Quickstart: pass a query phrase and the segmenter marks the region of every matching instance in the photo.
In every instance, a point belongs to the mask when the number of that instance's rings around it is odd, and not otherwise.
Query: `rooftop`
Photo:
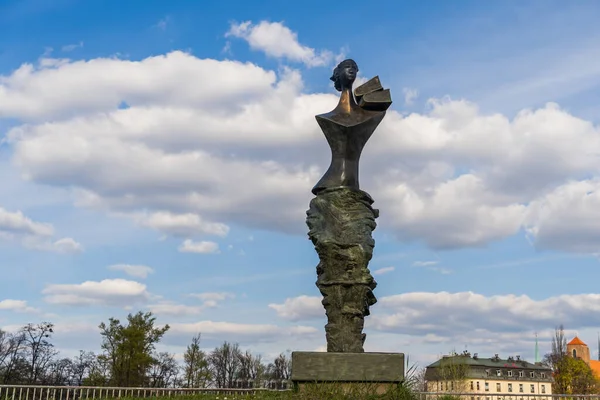
[[[508,357],[507,359],[503,359],[496,355],[490,358],[479,358],[476,353],[472,356],[468,353],[464,353],[451,356],[446,356],[429,365],[428,368],[434,368],[442,366],[445,360],[451,360],[460,364],[464,364],[472,366],[488,367],[493,368],[517,368],[535,370],[549,370],[549,368],[539,363],[531,363],[522,359],[518,356],[514,357]]]
[[[582,345],[587,346],[578,336],[576,336],[566,345]]]

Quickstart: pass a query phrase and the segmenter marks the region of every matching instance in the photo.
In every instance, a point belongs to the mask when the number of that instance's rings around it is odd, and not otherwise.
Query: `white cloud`
[[[78,48],[82,48],[84,44],[83,43],[81,40],[79,43],[75,44],[71,44],[63,46],[62,45],[61,51],[66,52],[70,52],[77,49]]]
[[[430,293],[413,292],[380,298],[377,304],[391,314],[380,313],[367,321],[369,326],[374,329],[392,332],[400,332],[412,335],[434,334],[446,337],[453,335],[458,336],[468,334],[474,338],[473,332],[478,331],[513,333],[536,329],[547,329],[562,323],[566,326],[600,326],[600,318],[594,317],[600,309],[600,294],[561,295],[539,300],[535,300],[525,295],[496,295],[488,297],[471,292],[450,293],[446,292]]]
[[[226,37],[235,37],[243,39],[248,42],[252,49],[262,51],[268,56],[276,58],[284,58],[294,62],[301,62],[310,67],[321,66],[327,66],[337,58],[332,52],[325,50],[318,52],[314,49],[299,43],[298,38],[296,33],[292,31],[281,22],[274,22],[262,21],[255,25],[250,21],[240,23],[232,23]]]
[[[451,347],[468,340],[470,348],[488,348],[492,344],[496,345],[506,342],[512,350],[523,343],[524,335],[532,334],[526,341],[532,342],[534,331],[541,332],[540,340],[550,340],[554,327],[563,324],[567,327],[594,328],[600,325],[600,317],[595,317],[600,309],[600,294],[593,293],[570,295],[560,295],[537,300],[524,295],[511,294],[487,296],[471,292],[459,292],[455,293],[443,292],[411,292],[396,295],[380,297],[376,306],[369,317],[365,318],[365,329],[369,337],[383,333],[407,335],[407,340],[414,341],[417,337],[420,345],[430,343],[439,344],[444,343]],[[320,303],[323,298],[315,296],[299,296],[295,298],[289,298],[282,304],[270,304],[269,307],[275,309],[280,317],[294,321],[324,318],[324,310]]]
[[[201,332],[203,337],[221,340],[225,340],[238,342],[250,340],[254,342],[269,342],[285,336],[293,336],[302,337],[315,336],[321,332],[313,327],[304,326],[282,327],[276,325],[266,324],[248,324],[214,321],[202,321],[195,323],[176,323],[170,324],[171,328],[169,332],[171,336],[175,335],[189,337]]]
[[[51,237],[56,233],[52,224],[37,222],[25,216],[21,211],[11,212],[0,207],[0,238],[7,240],[12,240],[20,242],[22,246],[31,249],[43,251],[48,251],[60,253],[75,253],[83,251],[83,246],[71,238],[67,237],[53,241]]]
[[[1,231],[11,234],[25,234],[37,236],[52,236],[54,233],[54,229],[51,224],[36,222],[27,217],[20,211],[10,212],[0,207],[0,231]]]
[[[222,300],[235,298],[235,294],[234,293],[224,292],[206,292],[202,293],[195,293],[188,295],[191,297],[197,298],[204,301],[222,301]]]
[[[44,185],[76,187],[77,205],[130,215],[140,224],[190,239],[196,234],[223,234],[229,225],[305,234],[304,213],[311,197],[310,190],[328,164],[329,151],[313,117],[336,106],[337,96],[322,93],[305,94],[300,73],[285,68],[279,76],[251,64],[201,59],[179,51],[134,62],[114,58],[67,62],[45,67],[25,64],[8,76],[0,77],[0,115],[29,121],[8,131],[8,140],[14,151],[14,161],[27,179]],[[527,230],[537,246],[583,252],[595,249],[600,241],[600,224],[571,222],[578,220],[577,203],[593,209],[593,198],[582,188],[594,186],[599,173],[600,136],[596,127],[551,104],[536,110],[524,110],[511,119],[499,114],[482,115],[473,103],[444,99],[430,101],[427,113],[403,116],[391,109],[363,153],[362,187],[371,193],[382,213],[381,227],[404,241],[420,240],[437,249],[479,246]],[[556,236],[563,224],[573,243]],[[568,198],[561,207],[548,199]],[[130,108],[116,109],[124,101]]]
[[[39,311],[35,308],[28,306],[27,301],[23,300],[6,299],[0,301],[0,310],[10,310],[16,312],[21,312],[30,313],[37,312]]]
[[[268,305],[268,307],[275,310],[278,316],[288,320],[297,321],[318,318],[323,318],[325,314],[325,311],[321,303],[322,299],[321,297],[309,296],[304,295],[293,298],[287,298],[282,305],[274,303]]]
[[[439,263],[438,261],[415,261],[414,263],[413,261],[413,266],[420,267],[434,266],[435,265]]]
[[[221,236],[226,236],[229,231],[229,227],[224,224],[205,221],[201,216],[192,213],[176,214],[169,212],[157,212],[150,214],[144,214],[136,217],[140,225],[145,226],[177,236],[185,236],[187,237],[200,234],[207,234]]]
[[[92,305],[100,306],[104,305],[117,306],[124,306],[145,301],[149,298],[149,294],[146,289],[146,286],[138,282],[121,279],[107,279],[100,281],[87,281],[80,284],[51,284],[46,286],[42,292],[45,296],[44,299],[47,303],[76,306],[88,306]]]
[[[68,238],[63,238],[56,241],[52,243],[52,247],[56,252],[63,253],[77,253],[83,251],[83,246],[72,238],[66,237]]]
[[[404,97],[404,101],[406,105],[411,105],[413,104],[415,99],[418,97],[419,93],[417,89],[405,88],[403,88]]]
[[[160,316],[167,315],[174,316],[178,316],[197,315],[203,312],[206,307],[200,306],[193,306],[166,301],[167,302],[162,302],[148,305],[149,310],[153,313]]]
[[[111,265],[107,267],[110,270],[117,271],[121,271],[125,273],[130,276],[143,279],[147,278],[149,274],[155,273],[154,272],[153,268],[143,265],[119,264],[114,264],[116,265]]]
[[[395,267],[391,266],[389,267],[384,267],[373,271],[373,275],[382,275],[387,273],[392,272],[395,270]]]
[[[206,241],[195,242],[189,239],[187,239],[179,246],[178,250],[181,252],[187,252],[204,254],[219,253],[219,246],[216,242]]]

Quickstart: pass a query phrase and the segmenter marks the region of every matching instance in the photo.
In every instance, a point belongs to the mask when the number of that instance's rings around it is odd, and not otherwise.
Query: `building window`
[[[499,392],[501,391],[501,383],[497,383],[496,386],[496,391]]]
[[[474,390],[474,382],[472,381],[471,380],[470,385],[471,390]]]
[[[539,374],[541,375],[541,378],[546,378],[546,374],[544,373]]]
[[[496,376],[502,376],[502,371],[498,369],[497,371],[496,369]]]
[[[478,391],[480,390],[480,384],[478,380],[476,383],[477,392]]]
[[[577,354],[576,349],[573,349],[572,354],[573,354],[573,358],[577,358]]]
[[[546,393],[545,386],[546,385],[541,385],[541,393],[545,394]]]
[[[533,378],[534,378],[535,375],[533,371],[530,372],[530,377]]]
[[[508,376],[511,377],[513,376],[513,371],[508,371]]]
[[[512,392],[512,383],[508,383],[508,392]]]
[[[530,388],[531,393],[535,393],[535,386],[536,385],[532,384],[531,383]]]
[[[523,384],[519,384],[519,392],[522,393],[524,392],[524,386]]]
[[[485,382],[485,391],[489,391],[489,383],[487,382]]]
[[[519,377],[524,377],[524,371],[519,371]]]

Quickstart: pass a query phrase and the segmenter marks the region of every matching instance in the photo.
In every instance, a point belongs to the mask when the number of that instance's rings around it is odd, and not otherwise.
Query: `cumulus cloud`
[[[219,253],[219,246],[216,242],[206,241],[195,242],[187,238],[178,248],[180,252],[184,252],[204,254]]]
[[[154,273],[154,269],[150,267],[143,265],[119,264],[114,264],[116,265],[111,265],[107,267],[109,270],[116,271],[121,271],[128,275],[132,277],[144,279],[148,277],[148,275]]]
[[[37,309],[28,305],[27,301],[23,300],[6,299],[0,301],[0,310],[8,310],[16,312],[22,312],[29,313],[38,312]]]
[[[0,238],[2,239],[19,241],[24,247],[31,249],[45,251],[50,251],[60,253],[75,253],[83,251],[83,246],[72,238],[67,237],[53,241],[52,237],[55,233],[54,227],[48,223],[37,222],[27,217],[20,211],[11,212],[0,207]]]
[[[44,185],[76,187],[77,205],[130,215],[139,224],[190,240],[181,249],[192,249],[201,235],[225,235],[229,225],[305,234],[304,213],[310,198],[310,189],[328,166],[329,150],[313,116],[335,107],[337,97],[326,93],[305,94],[300,72],[284,68],[279,74],[248,63],[200,59],[186,53],[176,52],[136,61],[103,58],[32,66],[28,63],[0,79],[0,115],[23,120],[6,135],[14,153],[13,161],[27,179]],[[595,224],[594,189],[598,178],[600,139],[597,127],[551,104],[535,110],[524,110],[511,119],[499,114],[483,115],[474,104],[463,100],[433,99],[425,113],[404,116],[391,109],[363,153],[363,188],[372,194],[382,214],[380,225],[403,241],[421,241],[436,249],[482,246],[526,230],[536,246],[579,252],[596,251],[600,236],[600,224]],[[258,25],[249,24],[237,27],[248,36]],[[124,101],[130,108],[117,108]]]
[[[560,295],[537,300],[524,295],[515,295],[511,294],[488,296],[471,292],[459,292],[455,293],[443,292],[412,292],[378,298],[378,306],[373,309],[371,315],[365,319],[365,328],[369,335],[389,334],[406,335],[406,340],[417,345],[443,343],[453,346],[466,340],[472,348],[488,349],[492,343],[499,349],[512,351],[525,343],[533,341],[535,331],[541,332],[540,336],[541,340],[550,340],[553,334],[552,329],[560,324],[584,328],[594,328],[600,325],[600,317],[595,317],[600,309],[600,294],[595,293],[571,295]],[[284,303],[268,305],[282,318],[293,321],[305,321],[324,317],[323,307],[320,303],[323,298],[315,296],[300,296],[286,299]]]
[[[288,298],[281,304],[272,303],[267,306],[276,311],[278,316],[292,321],[297,321],[315,318],[323,318],[325,312],[321,303],[322,299],[319,297],[302,295],[294,298]]]
[[[25,234],[37,236],[51,236],[55,233],[52,224],[36,222],[27,217],[20,211],[10,212],[0,207],[0,231],[1,231],[11,234]]]
[[[50,284],[45,287],[42,292],[45,296],[44,299],[47,303],[59,305],[80,306],[101,306],[105,305],[114,306],[127,306],[146,301],[150,296],[146,289],[146,286],[138,282],[121,279],[106,279],[101,281],[87,281],[80,284]]]
[[[203,337],[240,342],[244,341],[263,342],[270,342],[285,336],[304,337],[314,337],[321,332],[314,327],[306,326],[297,326],[285,327],[269,324],[248,324],[217,321],[202,321],[195,323],[178,323],[170,324],[171,328],[169,332],[171,336],[179,336],[190,337],[202,331]]]
[[[223,292],[207,292],[203,293],[196,293],[190,294],[187,296],[201,300],[201,304],[192,304],[190,305],[178,303],[171,301],[164,301],[154,304],[149,305],[150,310],[154,313],[160,315],[173,315],[177,316],[192,315],[197,315],[210,308],[217,307],[218,303],[227,299],[232,299],[236,297],[233,293]]]
[[[188,237],[201,234],[205,234],[221,236],[226,236],[229,231],[229,227],[222,223],[217,223],[206,221],[200,216],[192,213],[176,214],[169,212],[156,212],[154,213],[141,215],[136,218],[140,225],[145,226],[176,236],[183,236]]]
[[[251,49],[264,52],[266,55],[275,58],[283,58],[290,61],[303,63],[309,67],[322,66],[327,66],[333,62],[337,57],[330,51],[324,50],[318,52],[314,49],[299,43],[297,34],[284,25],[282,22],[276,22],[262,21],[257,24],[253,24],[250,20],[240,23],[232,23],[225,37],[235,37],[243,39],[250,45]]]

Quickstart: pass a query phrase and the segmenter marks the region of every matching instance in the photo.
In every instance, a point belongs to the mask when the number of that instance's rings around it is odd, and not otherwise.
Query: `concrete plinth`
[[[344,353],[322,352],[292,352],[292,380],[295,390],[302,390],[307,384],[322,383],[338,383],[349,390],[353,385],[364,384],[374,387],[376,392],[383,393],[391,387],[398,385],[404,378],[404,354],[400,353]]]

